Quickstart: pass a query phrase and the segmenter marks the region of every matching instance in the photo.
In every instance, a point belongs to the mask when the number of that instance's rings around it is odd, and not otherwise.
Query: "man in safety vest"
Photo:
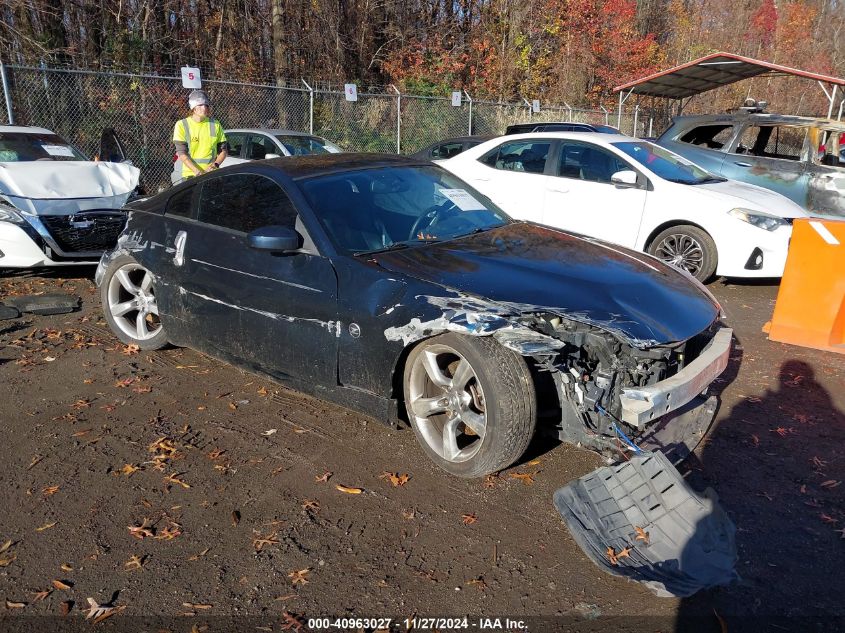
[[[228,144],[221,123],[209,117],[210,102],[206,93],[201,90],[195,90],[190,93],[188,101],[192,113],[189,117],[177,121],[174,127],[173,138],[177,156],[182,163],[182,178],[189,178],[217,168],[227,156]]]

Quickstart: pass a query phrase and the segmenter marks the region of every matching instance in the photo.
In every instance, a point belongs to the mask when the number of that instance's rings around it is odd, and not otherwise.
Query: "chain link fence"
[[[313,89],[303,81],[300,89],[292,81],[281,85],[262,85],[214,79],[202,82],[213,103],[213,114],[226,128],[257,127],[315,133],[350,151],[411,154],[439,140],[455,136],[501,134],[508,125],[527,122],[570,121],[617,124],[617,115],[604,110],[586,110],[557,105],[544,105],[539,112],[533,112],[529,103],[499,103],[462,97],[460,106],[453,106],[451,99],[401,94],[394,88],[370,88],[358,93],[358,101],[347,101],[343,90],[331,86]],[[10,114],[15,124],[48,127],[91,156],[97,153],[103,128],[115,129],[133,163],[141,169],[143,182],[150,193],[169,185],[174,157],[172,137],[174,123],[187,115],[187,90],[182,87],[180,77],[86,71],[12,65],[2,67],[4,100],[0,113],[0,123],[10,123]],[[623,132],[647,135],[649,122],[628,112],[618,119]]]

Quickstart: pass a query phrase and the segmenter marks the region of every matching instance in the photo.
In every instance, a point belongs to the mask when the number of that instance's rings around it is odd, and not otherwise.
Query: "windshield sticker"
[[[477,200],[465,190],[461,189],[442,189],[438,192],[443,195],[456,205],[460,210],[465,211],[486,210],[485,206]]]
[[[71,148],[67,146],[56,145],[42,144],[43,150],[47,152],[49,155],[53,156],[74,157],[74,154]]]

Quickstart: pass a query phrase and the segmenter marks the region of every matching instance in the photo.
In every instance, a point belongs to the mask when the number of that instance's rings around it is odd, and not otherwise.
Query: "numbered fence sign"
[[[454,91],[450,94],[452,95],[451,100],[451,105],[457,107],[461,106],[462,100],[462,93],[459,91]]]
[[[199,89],[203,86],[201,84],[200,69],[191,67],[182,67],[181,69],[182,83],[183,87],[189,89]]]
[[[345,84],[345,97],[347,101],[357,101],[357,85],[353,83]]]

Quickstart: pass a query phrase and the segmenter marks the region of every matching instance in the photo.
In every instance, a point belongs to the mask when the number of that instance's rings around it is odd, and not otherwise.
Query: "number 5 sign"
[[[182,67],[181,69],[182,83],[183,87],[189,89],[201,89],[201,83],[200,72],[199,68],[187,67]]]

